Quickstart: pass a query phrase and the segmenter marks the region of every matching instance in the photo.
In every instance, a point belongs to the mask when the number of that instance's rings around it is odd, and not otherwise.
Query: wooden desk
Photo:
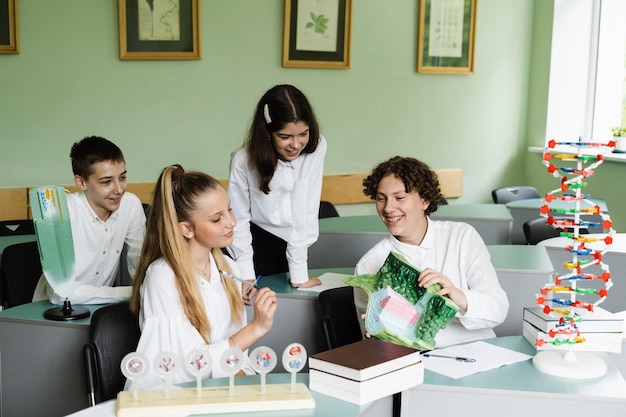
[[[598,352],[597,355],[607,362],[608,370],[606,375],[599,378],[583,380],[561,378],[543,373],[534,368],[530,360],[510,365],[458,379],[454,379],[426,370],[424,383],[402,393],[402,416],[415,416],[418,409],[420,415],[480,416],[491,415],[505,415],[511,417],[527,417],[533,415],[557,415],[619,417],[626,415],[626,382],[607,354]],[[536,353],[535,349],[521,336],[485,340],[490,343],[520,352],[532,355]]]
[[[601,304],[602,308],[615,313],[626,310],[626,233],[616,233],[614,237],[613,245],[603,257],[603,262],[610,266],[611,278],[613,282],[613,286],[609,291],[609,295],[605,301]],[[571,272],[563,266],[564,262],[573,260],[571,254],[563,249],[572,243],[571,239],[563,237],[555,237],[539,242],[538,245],[545,247],[556,272],[563,275]],[[604,287],[604,282],[590,282],[588,286],[585,282],[585,287],[599,288]],[[586,246],[593,249],[597,248],[600,249],[604,246],[596,246],[600,243],[587,243]],[[585,237],[604,237],[604,234],[590,234]],[[597,267],[591,267],[595,272],[599,272]],[[598,300],[595,297],[593,301]],[[591,268],[586,271],[590,272]]]
[[[534,198],[509,202],[506,205],[513,219],[513,223],[511,235],[511,244],[525,244],[526,240],[523,231],[523,224],[527,221],[540,217],[540,208],[544,203],[543,198]],[[548,205],[553,208],[572,208],[575,206],[559,200],[555,200]],[[599,205],[601,212],[606,213],[608,210],[605,201],[600,199],[591,199],[595,204]],[[601,217],[598,215],[584,216],[584,221],[601,222]],[[602,228],[589,228],[590,233],[598,233],[602,232]],[[587,204],[580,204],[584,208],[590,208],[591,206]]]
[[[85,319],[65,322],[47,320],[43,316],[44,312],[54,306],[46,301],[42,301],[14,307],[0,312],[0,416],[5,417],[38,416],[62,416],[88,406],[82,360],[82,348],[89,338],[89,328],[91,316]],[[103,306],[101,305],[86,306],[92,312]]]
[[[203,414],[197,416],[217,417],[217,416],[240,417],[329,417],[333,416],[350,417],[391,417],[391,398],[384,398],[375,402],[360,406],[343,401],[314,391],[310,391],[315,403],[315,409],[274,411],[247,413]],[[116,400],[111,400],[83,410],[73,414],[67,417],[116,417]],[[270,384],[277,383],[287,384],[291,381],[289,373],[272,373],[267,375],[266,383]],[[241,376],[235,378],[235,391],[237,385],[243,385],[260,384],[260,376]],[[225,386],[229,384],[229,378],[203,379],[203,386]],[[298,373],[296,382],[308,384],[308,373]]]

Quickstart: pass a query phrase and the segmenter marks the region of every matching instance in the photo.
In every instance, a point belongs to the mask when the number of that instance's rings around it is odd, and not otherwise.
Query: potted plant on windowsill
[[[615,148],[613,152],[618,153],[626,153],[626,126],[618,126],[620,127],[615,127],[611,129],[613,137],[616,143]]]

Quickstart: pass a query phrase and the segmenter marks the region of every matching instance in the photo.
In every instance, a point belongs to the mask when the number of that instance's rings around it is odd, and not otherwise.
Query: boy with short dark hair
[[[119,147],[104,138],[96,136],[90,136],[72,145],[70,155],[74,176],[74,182],[81,191],[67,195],[67,202],[71,225],[75,259],[75,277],[74,290],[70,300],[74,304],[98,304],[122,301],[129,298],[131,291],[131,286],[112,287],[120,269],[121,256],[124,244],[128,244],[127,259],[128,271],[132,277],[136,268],[144,237],[146,220],[142,205],[138,197],[131,193],[126,192],[127,183],[126,178],[127,172],[123,154]],[[33,302],[48,299],[54,304],[61,304],[65,301],[49,287],[43,275],[34,291]]]

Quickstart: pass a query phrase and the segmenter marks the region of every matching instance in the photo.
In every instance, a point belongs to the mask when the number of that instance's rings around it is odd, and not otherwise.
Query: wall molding
[[[321,200],[329,201],[336,205],[370,203],[371,199],[363,194],[363,188],[362,183],[367,174],[337,174],[325,175],[323,179]],[[29,187],[9,188],[0,189],[0,221],[30,219],[31,215],[28,200]],[[459,169],[446,169],[444,170],[435,170],[438,176],[442,193],[447,199],[459,198],[462,193],[462,183],[463,171]],[[151,182],[128,183],[127,190],[138,196],[142,203],[150,204],[156,183]],[[74,185],[65,187],[70,192],[74,192],[79,189]],[[220,179],[221,184],[226,188],[228,183],[228,179]]]

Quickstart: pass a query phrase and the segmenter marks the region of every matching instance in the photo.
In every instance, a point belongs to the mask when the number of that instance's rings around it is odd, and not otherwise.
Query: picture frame
[[[282,66],[289,68],[315,68],[350,69],[352,0],[326,0],[322,1],[308,0],[285,0],[284,11],[283,58]]]
[[[18,39],[18,33],[17,4],[17,0],[0,0],[0,54],[19,54]]]
[[[146,0],[118,0],[119,36],[120,60],[196,60],[201,59],[200,46],[199,0],[154,0],[150,2]]]
[[[474,54],[475,26],[478,0],[419,0],[418,53],[417,73],[446,74],[472,74],[474,70]]]

